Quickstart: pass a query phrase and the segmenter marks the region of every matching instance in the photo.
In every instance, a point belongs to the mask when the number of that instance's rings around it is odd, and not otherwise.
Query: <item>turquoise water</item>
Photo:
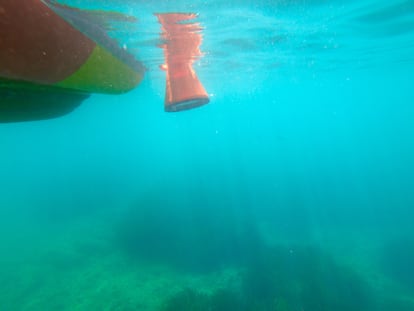
[[[111,33],[147,66],[146,78],[133,92],[118,96],[94,95],[69,115],[51,120],[0,125],[0,310],[152,310],[341,311],[414,310],[414,252],[413,135],[414,3],[410,1],[228,1],[117,1],[65,1],[65,3],[88,9],[113,9],[138,17],[138,25],[118,25]],[[159,26],[153,12],[190,11],[199,13],[198,21],[203,27],[203,57],[194,66],[212,101],[204,107],[180,113],[163,112],[165,77],[159,67],[163,62]]]

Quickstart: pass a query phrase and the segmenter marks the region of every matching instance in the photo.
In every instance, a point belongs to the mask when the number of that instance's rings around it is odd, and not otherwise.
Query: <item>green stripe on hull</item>
[[[59,117],[71,112],[83,102],[89,95],[60,88],[4,79],[0,79],[0,123],[15,122],[30,121],[47,119]]]

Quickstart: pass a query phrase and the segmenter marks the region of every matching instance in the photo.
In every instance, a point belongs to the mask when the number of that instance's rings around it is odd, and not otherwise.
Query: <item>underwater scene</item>
[[[122,70],[122,74],[100,77],[108,94],[84,82],[86,93],[69,92],[61,107],[74,95],[76,103],[55,114],[49,110],[60,106],[60,99],[40,82],[42,94],[48,94],[49,107],[39,107],[38,86],[13,84],[2,76],[12,71],[0,69],[0,310],[9,311],[233,311],[414,311],[414,0],[337,0],[195,0],[191,1],[97,0],[71,0],[53,1],[29,0],[46,6],[77,30],[103,48],[93,51],[96,60],[111,59],[111,70]],[[190,101],[170,108],[174,82],[170,71],[176,64],[168,50],[172,45],[168,32],[188,30],[189,36],[178,45],[176,57],[182,62],[184,45],[197,42],[186,50],[191,75],[198,74],[197,87],[203,102]],[[34,101],[32,117],[15,118],[22,110],[13,108],[18,88],[26,89],[22,101]],[[84,75],[58,82],[65,90],[97,75]],[[8,0],[0,0],[0,22],[6,18]],[[184,13],[186,17],[163,25],[170,13]],[[17,41],[26,39],[0,31],[0,59],[3,35]],[[128,73],[133,77],[134,86],[123,80]],[[16,69],[24,73],[29,63]],[[178,85],[178,94],[188,91]],[[36,71],[36,78],[48,73]],[[66,31],[57,35],[71,37]]]

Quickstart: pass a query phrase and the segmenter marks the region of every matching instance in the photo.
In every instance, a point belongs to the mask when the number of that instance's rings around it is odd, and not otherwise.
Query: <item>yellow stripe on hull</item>
[[[88,93],[98,93],[117,94],[126,92],[131,90],[137,86],[143,78],[143,74],[135,71],[128,66],[99,45],[96,45],[86,62],[74,73],[67,78],[53,85],[65,88],[77,90]]]

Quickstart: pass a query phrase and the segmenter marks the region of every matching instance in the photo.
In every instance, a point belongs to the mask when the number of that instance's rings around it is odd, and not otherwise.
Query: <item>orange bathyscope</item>
[[[192,66],[193,63],[201,54],[199,47],[202,41],[201,28],[198,24],[188,22],[196,17],[196,14],[178,13],[165,13],[161,14],[155,14],[158,18],[163,30],[162,34],[165,63],[162,68],[166,70],[166,86],[165,111],[171,112],[184,110],[200,106],[209,103],[209,98],[205,89],[198,78]]]

